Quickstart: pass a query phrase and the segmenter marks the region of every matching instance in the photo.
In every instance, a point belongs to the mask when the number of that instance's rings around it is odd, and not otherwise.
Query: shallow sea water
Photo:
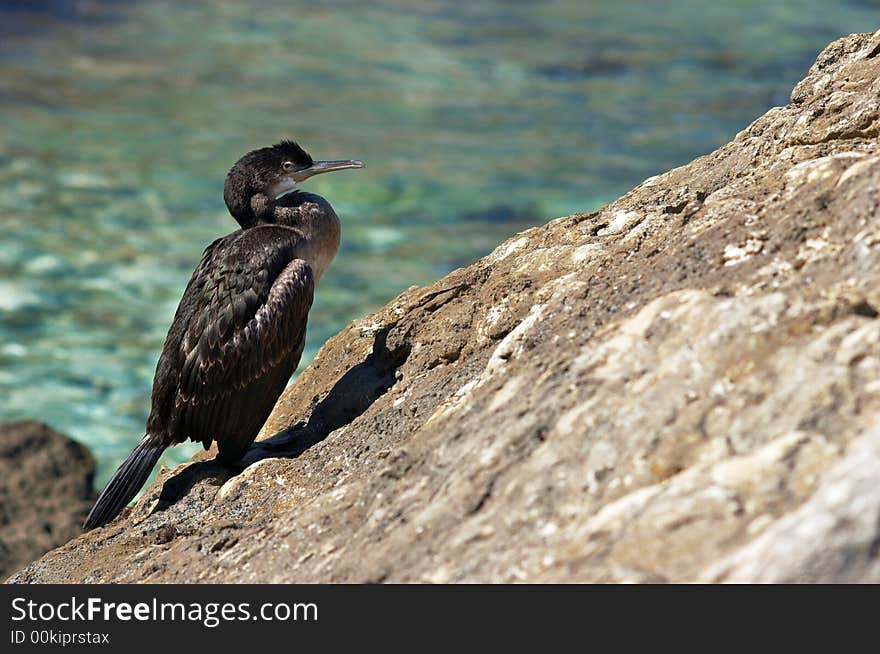
[[[553,217],[597,208],[644,179],[716,148],[773,105],[781,105],[825,43],[844,34],[878,29],[880,1],[775,1],[511,1],[258,2],[59,2],[0,2],[0,418],[36,417],[88,444],[98,459],[100,486],[143,433],[155,364],[179,297],[206,244],[235,228],[221,198],[226,170],[245,151],[285,138],[297,139],[316,159],[360,158],[368,168],[319,177],[306,187],[329,198],[343,221],[343,247],[318,289],[303,367],[327,338],[413,284],[425,284],[485,254],[509,235]],[[196,445],[169,450],[162,462],[170,465],[190,457]]]

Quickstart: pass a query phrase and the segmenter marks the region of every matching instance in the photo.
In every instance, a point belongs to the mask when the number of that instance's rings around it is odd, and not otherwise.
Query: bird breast
[[[295,195],[308,197],[306,201],[300,200],[295,207],[283,207],[287,210],[280,217],[280,223],[297,229],[302,235],[295,249],[295,256],[306,261],[312,268],[316,284],[334,258],[339,248],[341,233],[341,225],[337,214],[325,199],[317,195],[301,193]]]

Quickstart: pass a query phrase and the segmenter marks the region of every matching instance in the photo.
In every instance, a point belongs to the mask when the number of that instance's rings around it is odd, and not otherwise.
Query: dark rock
[[[16,582],[716,581],[733,580],[880,581],[880,463],[877,434],[880,427],[880,118],[880,32],[843,38],[826,48],[785,107],[774,108],[712,154],[647,181],[598,212],[564,217],[514,236],[488,256],[426,288],[411,288],[372,316],[356,321],[331,340],[280,400],[248,458],[249,466],[238,474],[204,459],[161,474],[132,513],[47,555],[12,578]]]
[[[87,448],[37,421],[0,422],[0,574],[4,577],[37,558],[49,550],[65,543],[82,532],[81,525],[95,497],[92,488],[94,461]]]

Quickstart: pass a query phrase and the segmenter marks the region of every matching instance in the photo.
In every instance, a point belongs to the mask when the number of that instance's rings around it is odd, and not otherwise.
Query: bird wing
[[[303,348],[307,319],[313,298],[314,278],[309,264],[294,255],[299,233],[279,226],[260,226],[219,239],[207,248],[188,285],[166,341],[154,384],[153,411],[157,425],[177,442],[190,438],[209,446],[212,440],[252,440],[263,421],[295,368]]]

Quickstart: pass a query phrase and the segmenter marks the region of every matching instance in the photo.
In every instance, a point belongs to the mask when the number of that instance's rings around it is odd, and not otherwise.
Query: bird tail
[[[166,444],[148,434],[135,448],[115,472],[88,515],[83,526],[86,531],[106,524],[116,517],[142,487],[158,459],[166,448]]]

